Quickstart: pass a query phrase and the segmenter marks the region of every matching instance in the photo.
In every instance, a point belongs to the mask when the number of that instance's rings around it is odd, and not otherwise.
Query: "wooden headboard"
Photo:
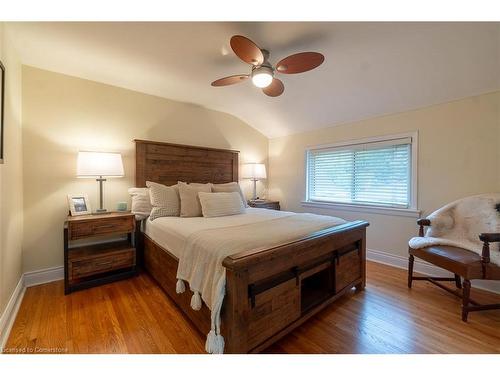
[[[139,140],[134,140],[136,147],[136,187],[145,187],[146,180],[168,185],[173,185],[180,181],[186,182],[215,183],[224,183],[238,181],[238,159],[239,151],[185,145]]]

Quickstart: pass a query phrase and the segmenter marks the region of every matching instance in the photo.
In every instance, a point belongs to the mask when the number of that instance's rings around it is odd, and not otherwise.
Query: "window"
[[[307,151],[307,202],[334,203],[362,206],[371,206],[404,209],[416,209],[416,201],[415,189],[416,183],[416,134],[402,135],[361,141],[324,147],[312,148]]]

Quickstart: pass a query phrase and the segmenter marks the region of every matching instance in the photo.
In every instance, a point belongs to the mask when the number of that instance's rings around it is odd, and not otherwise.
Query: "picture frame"
[[[1,73],[0,81],[1,79],[0,86],[0,164],[4,164],[4,125],[5,93],[5,67],[0,60],[0,75]]]
[[[87,215],[92,213],[91,207],[90,205],[90,201],[87,194],[69,194],[67,195],[69,209],[71,216]]]

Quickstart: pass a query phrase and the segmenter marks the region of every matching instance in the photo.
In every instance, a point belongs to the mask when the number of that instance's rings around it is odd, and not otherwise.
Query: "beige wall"
[[[144,139],[240,150],[240,162],[267,162],[268,140],[263,135],[233,116],[191,104],[177,102],[103,84],[24,66],[23,71],[23,138],[25,223],[24,250],[24,272],[63,265],[63,251],[62,230],[67,211],[66,194],[71,193],[88,193],[92,205],[97,206],[97,181],[75,178],[77,150],[120,151],[124,157],[125,178],[109,179],[105,187],[105,198],[108,208],[115,209],[117,201],[129,201],[127,188],[134,185],[134,139]],[[250,184],[246,180],[243,184],[247,193],[251,192]]]
[[[21,276],[22,270],[22,263],[23,199],[21,126],[21,65],[4,25],[0,22],[0,59],[5,67],[6,73],[4,128],[4,164],[0,164],[0,316],[1,316]]]
[[[270,140],[269,145],[269,193],[271,197],[281,201],[283,209],[295,211],[307,211],[340,216],[349,219],[364,219],[370,222],[367,244],[368,248],[406,256],[408,239],[416,234],[415,218],[325,209],[317,209],[302,207],[300,202],[305,199],[305,148],[309,146],[390,134],[414,131],[418,130],[419,138],[418,171],[418,205],[424,216],[448,202],[469,195],[500,190],[500,120],[499,116],[500,100],[500,92],[497,92],[403,113],[376,118],[354,123]]]
[[[405,256],[407,240],[416,233],[415,218],[302,207],[300,202],[304,197],[304,156],[306,146],[419,130],[418,189],[418,205],[425,215],[448,202],[467,195],[491,191],[500,191],[500,121],[499,117],[500,93],[493,93],[417,110],[290,136],[269,140],[235,117],[191,104],[181,103],[30,67],[23,67],[23,80],[24,225],[27,229],[24,238],[24,271],[37,270],[62,264],[62,225],[66,212],[66,193],[89,193],[92,204],[97,205],[97,182],[75,178],[76,153],[81,149],[118,151],[123,153],[126,177],[107,181],[105,199],[109,208],[115,207],[117,201],[128,200],[126,189],[133,185],[134,175],[133,138],[237,149],[241,150],[241,161],[265,161],[269,150],[269,196],[280,200],[284,209],[330,214],[351,219],[363,218],[370,222],[368,248]],[[249,183],[245,182],[247,193],[251,191]]]

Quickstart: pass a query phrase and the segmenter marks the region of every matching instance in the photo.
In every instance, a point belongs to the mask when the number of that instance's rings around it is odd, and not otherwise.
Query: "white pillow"
[[[150,196],[148,188],[129,188],[128,192],[132,198],[131,212],[134,214],[137,220],[142,220],[146,218],[150,215],[152,208],[150,201]]]
[[[205,184],[194,183],[188,184],[184,182],[178,182],[180,201],[180,217],[197,217],[202,216],[202,212],[200,202],[198,197],[198,193],[201,192],[211,193],[211,187],[213,185],[209,183]]]
[[[198,195],[200,201],[202,212],[204,217],[214,217],[234,215],[244,213],[246,210],[240,195],[238,192],[231,192],[211,193],[199,192]]]
[[[213,184],[212,187],[212,192],[238,192],[240,195],[242,200],[245,207],[248,207],[248,205],[244,195],[239,184],[236,182],[229,182],[231,183],[217,184]]]
[[[146,185],[149,189],[150,201],[152,208],[150,215],[150,220],[152,221],[159,217],[172,216],[179,216],[180,208],[179,189],[177,185],[172,186],[168,186],[148,181],[146,181]]]

